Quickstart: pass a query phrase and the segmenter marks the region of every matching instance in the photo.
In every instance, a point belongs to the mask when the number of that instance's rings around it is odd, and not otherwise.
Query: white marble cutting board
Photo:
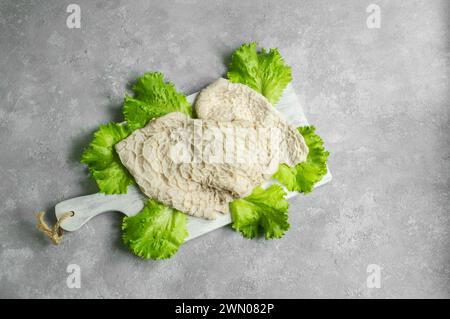
[[[74,215],[66,219],[61,225],[64,230],[70,231],[74,231],[78,229],[92,218],[102,213],[114,211],[118,211],[130,216],[137,214],[143,207],[147,197],[135,186],[129,186],[127,194],[119,195],[106,195],[99,193],[74,198],[58,203],[55,207],[55,214],[58,219],[66,212],[73,211]],[[300,126],[309,125],[298,99],[290,83],[284,91],[283,95],[275,108],[282,113],[286,119],[296,127]],[[230,215],[220,215],[217,219],[212,221],[190,216],[188,218],[188,229],[189,235],[186,241],[197,237],[231,223]],[[328,173],[314,187],[318,187],[331,181],[332,177],[328,169]],[[193,104],[198,93],[195,93],[187,97],[188,101]],[[300,194],[296,192],[288,192],[287,199]]]

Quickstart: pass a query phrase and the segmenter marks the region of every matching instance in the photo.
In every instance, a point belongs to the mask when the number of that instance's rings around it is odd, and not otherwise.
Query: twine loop
[[[54,245],[58,245],[60,243],[63,236],[64,231],[60,226],[64,220],[68,218],[73,217],[75,213],[72,211],[65,212],[57,221],[53,227],[52,228],[44,221],[45,212],[41,211],[36,214],[37,220],[38,218],[37,228],[41,231],[51,240]]]

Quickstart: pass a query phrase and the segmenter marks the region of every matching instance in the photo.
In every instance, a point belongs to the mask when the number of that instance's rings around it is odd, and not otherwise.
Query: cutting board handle
[[[58,220],[66,212],[72,211],[74,215],[64,220],[60,226],[63,229],[67,231],[74,231],[78,229],[92,218],[102,213],[114,211],[119,211],[129,216],[134,215],[142,209],[146,200],[145,196],[134,186],[130,186],[128,189],[127,194],[115,195],[107,195],[100,193],[73,198],[59,203],[55,206],[55,213]]]

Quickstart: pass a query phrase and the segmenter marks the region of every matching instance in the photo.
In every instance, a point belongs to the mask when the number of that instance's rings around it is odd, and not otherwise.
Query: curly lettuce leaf
[[[172,83],[164,82],[164,78],[162,74],[158,72],[146,73],[141,77],[137,81],[133,88],[135,95],[134,97],[126,96],[124,101],[123,112],[125,119],[132,130],[144,127],[150,119],[159,117],[172,112],[181,112],[192,116],[192,110],[191,106],[184,95],[177,92]]]
[[[130,217],[124,217],[122,225],[123,234],[122,237],[124,244],[128,246],[134,254],[144,259],[164,259],[169,258],[175,254],[188,235],[186,227],[187,223],[187,215],[150,199],[142,210],[137,215]]]
[[[281,186],[275,184],[264,190],[260,185],[254,189],[251,195],[244,198],[235,200],[230,203],[230,210],[233,223],[232,227],[236,230],[240,231],[245,238],[255,238],[262,232],[266,239],[270,239],[281,238],[290,226],[288,222],[288,202],[285,197],[286,193]]]
[[[128,136],[131,132],[129,128],[125,125],[121,125],[116,123],[110,123],[106,125],[101,125],[99,129],[94,133],[94,137],[88,147],[82,154],[81,162],[87,165],[90,173],[96,182],[100,192],[107,194],[125,194],[129,185],[134,184],[134,180],[126,168],[122,164],[114,148],[115,144]]]
[[[246,85],[265,96],[274,106],[282,95],[284,88],[292,81],[291,67],[287,66],[277,49],[270,49],[268,52],[264,49],[257,53],[257,44],[253,42],[248,44],[243,45],[233,53],[232,58],[227,75],[229,80],[236,83],[241,83]]]
[[[326,164],[329,153],[323,146],[323,140],[315,132],[315,126],[305,126],[297,129],[302,134],[309,149],[309,153],[305,162],[300,163],[293,167],[283,164],[280,165],[278,170],[273,177],[286,187],[290,191],[297,191],[305,193],[311,192],[314,186],[314,184],[321,180],[323,176],[327,173],[327,168]]]

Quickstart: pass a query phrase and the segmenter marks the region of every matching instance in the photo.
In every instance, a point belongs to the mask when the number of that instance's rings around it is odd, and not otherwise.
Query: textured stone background
[[[450,150],[449,139],[450,3],[446,1],[375,1],[381,8],[381,29],[367,29],[365,8],[373,1],[205,1],[197,0],[161,1],[33,1],[1,0],[0,5],[0,278],[0,297],[96,297],[450,297],[450,223],[449,216]],[[310,195],[291,199],[290,218],[292,228],[283,239],[274,241],[246,240],[227,227],[185,244],[174,258],[163,262],[142,261],[127,252],[120,242],[121,215],[113,213],[96,218],[77,232],[68,234],[60,247],[55,247],[35,229],[34,211],[43,210],[53,214],[53,205],[62,200],[97,191],[78,159],[99,123],[121,120],[120,109],[125,91],[136,77],[147,70],[160,70],[185,93],[197,91],[224,73],[229,54],[242,43],[253,40],[265,47],[278,47],[293,69],[294,86],[301,99],[310,122],[316,125],[331,153],[330,164],[334,181]],[[65,7],[72,2],[78,3],[82,10],[82,29],[67,29]],[[80,265],[82,272],[82,289],[69,289],[66,285],[66,266],[71,263]],[[368,263],[382,266],[381,289],[367,289],[366,282]]]

